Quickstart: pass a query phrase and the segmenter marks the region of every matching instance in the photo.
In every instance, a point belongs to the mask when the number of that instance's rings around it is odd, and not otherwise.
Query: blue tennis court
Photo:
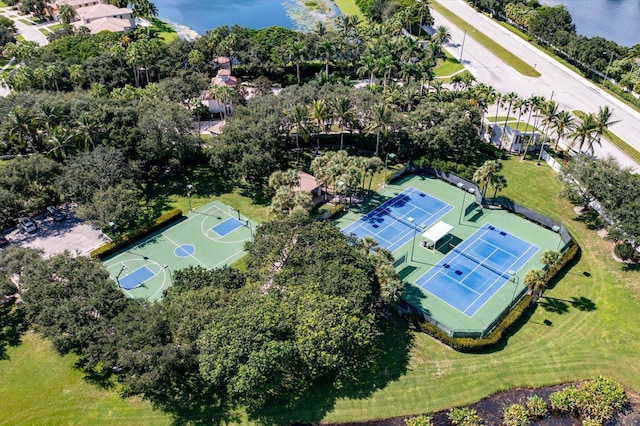
[[[538,251],[538,247],[489,224],[485,225],[454,249],[432,268],[415,281],[417,285],[468,316],[472,316],[510,279],[511,275],[516,272]]]
[[[381,205],[342,230],[345,235],[352,235],[360,239],[369,236],[375,238],[381,246],[393,252],[402,246],[413,237],[415,232],[419,232],[433,224],[451,210],[452,206],[417,189],[410,187]]]
[[[228,234],[238,228],[243,226],[243,222],[235,218],[229,218],[223,222],[211,228],[215,233],[222,237]]]
[[[128,290],[132,289],[139,286],[151,278],[155,275],[147,266],[143,266],[130,273],[123,277],[118,279],[118,282],[123,289]]]

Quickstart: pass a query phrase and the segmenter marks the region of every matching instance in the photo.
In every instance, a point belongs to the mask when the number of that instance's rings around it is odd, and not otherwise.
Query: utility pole
[[[466,35],[467,31],[465,29],[464,31],[463,39],[462,43],[460,55],[459,61],[461,64],[462,60],[462,57],[464,49],[465,39],[466,41]]]

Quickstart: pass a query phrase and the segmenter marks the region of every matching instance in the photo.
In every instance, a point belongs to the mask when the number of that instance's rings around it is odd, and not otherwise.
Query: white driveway
[[[498,91],[504,93],[514,91],[521,97],[526,98],[532,95],[541,95],[548,99],[552,97],[564,110],[581,110],[587,112],[597,112],[598,107],[607,105],[614,110],[613,119],[621,121],[610,127],[611,131],[640,152],[640,140],[637,136],[640,129],[640,114],[628,106],[608,94],[589,81],[562,65],[484,15],[478,12],[461,0],[440,0],[439,3],[517,56],[536,68],[543,75],[538,78],[525,77],[503,62],[479,43],[469,34],[465,37],[463,32],[432,9],[435,25],[446,25],[450,30],[453,42],[447,48],[455,58],[460,58],[464,38],[464,49],[462,53],[462,62],[479,81],[491,85]],[[602,148],[595,146],[595,154],[599,157],[614,156],[621,165],[638,168],[635,162],[607,141],[602,140]]]

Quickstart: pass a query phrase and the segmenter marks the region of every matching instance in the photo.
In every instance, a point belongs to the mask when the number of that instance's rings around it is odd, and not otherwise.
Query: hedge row
[[[90,252],[91,257],[102,259],[117,251],[133,242],[154,232],[161,228],[182,218],[183,214],[180,208],[166,213],[157,218],[156,220],[130,233],[118,237],[113,240],[102,245]]]
[[[418,330],[424,332],[446,344],[452,348],[461,352],[480,352],[485,351],[493,347],[499,343],[503,337],[511,328],[529,309],[533,300],[531,295],[527,293],[510,311],[487,336],[478,338],[462,338],[452,337],[436,326],[430,323],[426,322],[414,315],[409,314],[405,314],[405,318]],[[579,252],[579,246],[574,242],[562,255],[557,266],[550,269],[547,275],[547,282],[553,279]]]
[[[452,348],[461,352],[479,352],[487,350],[497,345],[514,323],[516,323],[531,306],[532,296],[528,294],[524,296],[504,318],[487,336],[479,338],[460,338],[452,337],[436,326],[427,322],[421,320],[417,317],[407,313],[405,317],[416,329],[425,333],[439,340]]]
[[[559,260],[557,264],[549,269],[546,274],[546,280],[547,284],[546,288],[549,288],[549,284],[556,275],[568,264],[576,257],[580,251],[580,247],[573,240],[572,243],[561,255]]]

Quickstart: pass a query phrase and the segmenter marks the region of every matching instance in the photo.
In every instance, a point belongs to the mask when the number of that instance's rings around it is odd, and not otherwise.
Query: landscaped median
[[[461,29],[466,31],[467,36],[471,37],[477,41],[499,58],[520,73],[529,77],[539,77],[542,75],[536,69],[510,52],[501,45],[472,26],[465,21],[454,14],[442,4],[437,1],[432,1],[430,4],[431,8],[435,10],[442,15],[449,21]]]

